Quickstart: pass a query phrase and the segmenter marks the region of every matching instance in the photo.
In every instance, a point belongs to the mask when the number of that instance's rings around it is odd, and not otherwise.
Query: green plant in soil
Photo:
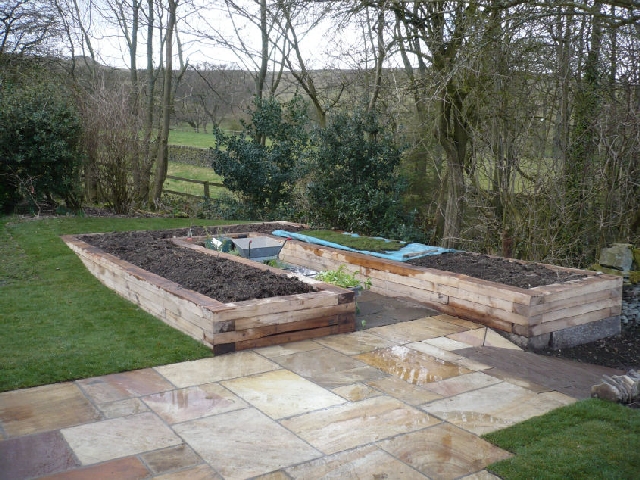
[[[100,283],[84,266],[79,258],[60,240],[60,235],[114,231],[167,229],[215,223],[209,220],[154,218],[144,219],[61,217],[42,219],[21,219],[17,217],[0,217],[0,342],[0,391],[5,391],[208,357],[211,353],[210,349],[153,317]]]
[[[309,236],[334,243],[358,250],[373,252],[378,252],[397,251],[404,247],[406,243],[395,240],[388,240],[365,236],[354,236],[337,231],[329,230],[309,230],[301,233]]]
[[[495,463],[486,468],[503,479],[575,479],[590,478],[623,479],[638,478],[638,466],[640,462],[640,411],[623,406],[596,399],[587,399],[509,427],[483,436],[487,440],[515,454],[512,458]]]
[[[367,278],[363,285],[360,279],[356,278],[356,273],[350,273],[345,270],[345,266],[341,265],[337,270],[331,270],[319,272],[315,278],[321,281],[335,285],[344,288],[362,287],[368,289],[372,286],[371,278]]]

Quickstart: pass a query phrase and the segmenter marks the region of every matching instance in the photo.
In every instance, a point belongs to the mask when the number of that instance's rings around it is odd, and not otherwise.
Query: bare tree
[[[61,35],[61,25],[55,6],[50,0],[11,0],[0,3],[0,56],[4,54],[39,54],[48,52],[55,44]]]

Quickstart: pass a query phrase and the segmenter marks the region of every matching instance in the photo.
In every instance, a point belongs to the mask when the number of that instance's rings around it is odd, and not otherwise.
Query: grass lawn
[[[105,287],[87,271],[81,261],[58,237],[65,234],[130,230],[164,229],[225,222],[188,219],[124,219],[65,217],[21,220],[17,217],[0,217],[0,364],[0,391],[4,391],[202,358],[212,355],[210,349],[168,326]]]
[[[485,435],[485,439],[515,454],[513,458],[490,465],[488,470],[505,479],[624,479],[640,478],[640,411],[595,399],[588,399],[515,425],[509,428]]]
[[[207,181],[217,183],[222,183],[222,178],[214,172],[213,168],[202,167],[174,162],[170,162],[168,166],[168,175],[192,179],[193,180]],[[167,179],[164,184],[164,188],[175,191],[200,196],[204,194],[203,185],[182,181]],[[213,198],[218,198],[220,194],[227,190],[224,188],[210,186],[210,196]]]
[[[213,134],[209,130],[209,133],[196,133],[193,128],[187,126],[185,127],[181,126],[179,127],[174,127],[170,130],[168,143],[171,145],[187,146],[203,148],[215,147],[215,139]]]

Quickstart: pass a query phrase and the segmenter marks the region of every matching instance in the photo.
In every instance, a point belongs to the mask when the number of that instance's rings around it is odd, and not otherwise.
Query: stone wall
[[[203,167],[211,167],[210,150],[194,147],[169,145],[169,161]]]

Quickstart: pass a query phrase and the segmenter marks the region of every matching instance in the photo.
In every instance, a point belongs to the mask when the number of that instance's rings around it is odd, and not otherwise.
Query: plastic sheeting
[[[403,262],[408,260],[431,255],[437,255],[448,252],[455,252],[456,250],[433,246],[430,246],[418,243],[409,243],[399,250],[388,252],[373,252],[358,250],[324,240],[298,233],[289,232],[284,230],[276,230],[271,233],[276,236],[295,239],[309,243],[321,245],[338,249],[365,254],[381,258]]]

